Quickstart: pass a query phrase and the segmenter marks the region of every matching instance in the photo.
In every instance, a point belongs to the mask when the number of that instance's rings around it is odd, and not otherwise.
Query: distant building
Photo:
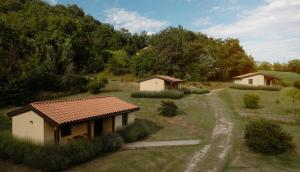
[[[277,84],[280,79],[271,75],[266,74],[258,72],[254,72],[256,73],[249,73],[233,77],[235,85],[236,84],[250,85],[257,86],[272,86]]]
[[[50,143],[67,143],[80,138],[91,138],[95,136],[98,136],[104,133],[111,133],[130,123],[134,122],[135,116],[131,112],[139,110],[139,107],[114,97],[106,96],[108,97],[97,97],[81,99],[64,100],[60,100],[39,102],[35,102],[15,110],[8,113],[8,115],[12,120],[12,133],[14,137],[22,139],[28,139],[34,142],[43,144]]]
[[[177,89],[181,87],[181,82],[183,82],[183,80],[168,76],[158,75],[157,75],[150,77],[142,80],[141,82],[140,80],[140,91],[162,91],[168,89]]]

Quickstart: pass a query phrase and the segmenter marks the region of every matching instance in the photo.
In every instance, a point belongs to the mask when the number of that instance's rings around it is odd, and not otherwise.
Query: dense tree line
[[[216,39],[210,38],[203,34],[190,31],[180,27],[169,27],[153,35],[148,35],[144,32],[137,34],[133,34],[124,29],[116,30],[111,25],[103,23],[86,14],[77,5],[58,5],[52,6],[40,0],[1,0],[0,9],[0,104],[23,104],[38,98],[41,91],[54,91],[77,92],[86,90],[87,82],[85,75],[98,72],[108,67],[116,76],[127,73],[132,73],[139,78],[155,74],[161,74],[172,75],[183,79],[199,81],[214,80],[227,80],[233,76],[256,70],[253,59],[247,55],[236,39]]]
[[[296,59],[288,61],[288,63],[281,63],[277,62],[273,63],[274,64],[265,61],[260,63],[258,66],[258,69],[261,70],[272,70],[277,71],[290,72],[294,72],[300,74],[300,61],[299,59]]]

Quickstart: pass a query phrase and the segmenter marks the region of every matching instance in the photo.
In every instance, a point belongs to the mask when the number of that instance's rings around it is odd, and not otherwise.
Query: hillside
[[[277,77],[281,79],[282,79],[283,82],[288,84],[290,85],[294,83],[295,81],[300,80],[300,75],[296,73],[290,72],[286,72],[274,71],[260,70],[260,72],[267,74],[269,74]]]

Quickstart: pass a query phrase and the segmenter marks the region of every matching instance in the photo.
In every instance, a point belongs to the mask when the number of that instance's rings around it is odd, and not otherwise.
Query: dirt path
[[[202,171],[214,172],[221,171],[225,165],[227,156],[231,148],[231,139],[233,127],[233,123],[231,120],[230,115],[231,111],[227,107],[218,95],[219,90],[213,90],[209,95],[209,102],[211,107],[214,111],[216,122],[215,126],[212,133],[210,140],[202,149],[196,152],[188,164],[185,172]]]
[[[130,143],[123,145],[122,149],[132,149],[145,148],[162,147],[182,146],[196,145],[200,143],[200,140],[177,140],[173,141],[152,141],[150,142],[146,141],[142,141],[138,142]]]

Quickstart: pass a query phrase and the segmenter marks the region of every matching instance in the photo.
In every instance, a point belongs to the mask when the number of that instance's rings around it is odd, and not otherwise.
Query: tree
[[[284,98],[289,98],[291,100],[292,108],[292,113],[296,115],[297,103],[299,100],[300,102],[300,92],[299,81],[295,82],[293,87],[288,88],[283,91],[281,96],[284,100]]]
[[[300,74],[300,60],[296,59],[294,60],[292,60],[288,62],[288,70],[292,72],[296,72],[296,73]]]
[[[260,63],[258,67],[259,70],[272,70],[272,64],[268,62],[264,61],[265,62]]]
[[[274,64],[273,62],[273,67],[272,67],[274,71],[283,71],[283,67],[282,64],[278,63],[280,62],[275,62]]]
[[[131,72],[130,71],[129,68],[129,57],[126,51],[122,50],[118,50],[120,51],[116,51],[112,52],[113,56],[112,57],[109,61],[110,69],[113,73],[113,74],[118,75],[120,75]]]

